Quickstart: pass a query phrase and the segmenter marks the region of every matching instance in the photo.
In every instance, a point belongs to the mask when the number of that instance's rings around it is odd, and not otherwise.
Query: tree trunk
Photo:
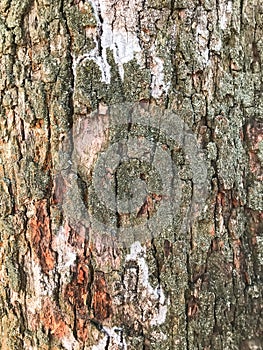
[[[1,312],[1,349],[179,349],[262,349],[262,223],[263,211],[262,163],[263,159],[262,116],[263,5],[261,0],[89,0],[0,0],[0,26],[1,156],[0,160],[1,182],[0,234],[1,268],[0,300]]]

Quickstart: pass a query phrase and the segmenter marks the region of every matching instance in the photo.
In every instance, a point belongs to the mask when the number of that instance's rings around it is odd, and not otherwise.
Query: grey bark
[[[262,233],[263,201],[262,197],[263,121],[262,86],[263,34],[263,5],[261,0],[174,0],[100,1],[40,0],[0,0],[0,151],[0,228],[1,271],[0,276],[1,349],[231,349],[262,349]],[[185,229],[181,230],[193,192],[193,179],[189,174],[184,153],[175,149],[173,155],[178,166],[183,196],[172,227],[142,242],[125,246],[109,244],[114,238],[100,235],[90,240],[85,214],[92,207],[101,216],[105,214],[91,202],[89,189],[92,170],[103,145],[108,142],[109,135],[97,131],[109,122],[103,113],[95,123],[89,117],[91,111],[129,102],[173,111],[195,135],[202,150],[207,170],[207,194],[204,207]],[[87,126],[91,126],[88,141],[94,137],[94,143],[78,162],[77,170],[71,174],[65,164],[72,160],[79,131],[81,136]],[[119,53],[120,48],[127,48],[126,56]]]

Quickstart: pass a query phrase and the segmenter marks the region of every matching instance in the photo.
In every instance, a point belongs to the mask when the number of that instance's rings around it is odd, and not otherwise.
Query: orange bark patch
[[[88,339],[89,333],[90,332],[89,327],[90,321],[86,319],[85,321],[83,318],[78,318],[76,322],[76,326],[77,338],[84,342]]]
[[[159,195],[155,193],[152,194],[147,196],[144,203],[141,207],[138,213],[137,212],[137,217],[152,217],[153,215],[156,211],[156,207],[162,199],[162,195]]]
[[[210,227],[209,232],[210,236],[214,237],[215,235],[215,226],[213,225],[211,225],[211,229]]]
[[[104,274],[103,272],[96,272],[94,280],[93,304],[92,304],[94,312],[94,315],[97,320],[102,321],[107,318],[109,318],[112,313],[112,303],[111,298],[108,292],[107,291],[107,287],[105,279]]]
[[[45,299],[43,303],[43,306],[42,311],[40,317],[41,322],[46,330],[48,330],[54,335],[59,338],[61,338],[67,334],[69,330],[67,325],[63,320],[63,316],[62,318],[61,312],[55,304],[54,302],[53,302],[49,299]]]
[[[82,263],[80,261],[76,267],[76,271],[73,271],[73,279],[69,285],[67,286],[65,294],[66,297],[72,305],[74,305],[78,306],[79,310],[80,313],[82,309],[83,314],[85,315],[87,314],[86,305],[87,296],[87,292],[89,281],[89,272],[87,267]]]
[[[196,298],[193,296],[192,295],[187,305],[187,315],[190,319],[195,317],[197,314],[199,310],[198,302],[197,298]]]
[[[29,225],[31,233],[32,241],[32,247],[34,252],[38,258],[40,266],[45,273],[53,269],[55,261],[54,254],[51,249],[51,241],[52,239],[50,229],[50,219],[48,215],[47,208],[47,200],[37,201],[35,205],[36,211],[35,216],[29,220]]]
[[[84,342],[88,339],[89,333],[89,318],[91,299],[90,283],[91,275],[87,265],[86,261],[79,261],[77,265],[73,267],[73,277],[71,282],[67,286],[65,290],[64,299],[69,302],[69,303],[74,310],[75,318],[75,327],[77,334],[78,339]]]
[[[243,255],[241,251],[241,243],[239,239],[235,239],[237,240],[233,241],[233,261],[235,269],[236,269],[239,273],[241,268],[243,257]]]

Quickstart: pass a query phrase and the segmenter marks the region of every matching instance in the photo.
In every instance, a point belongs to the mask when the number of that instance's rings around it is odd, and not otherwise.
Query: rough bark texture
[[[93,0],[0,0],[0,113],[1,157],[0,161],[1,201],[0,241],[1,261],[0,307],[1,315],[1,349],[234,349],[262,349],[262,234],[263,202],[262,169],[263,153],[262,130],[263,126],[262,79],[263,44],[263,5],[261,0]],[[191,128],[205,154],[208,179],[206,205],[198,217],[184,230],[178,229],[186,214],[186,208],[191,200],[193,183],[184,170],[184,159],[178,163],[183,184],[183,196],[174,227],[150,239],[124,246],[109,244],[106,237],[99,235],[91,241],[89,228],[85,224],[85,211],[89,206],[87,186],[97,155],[108,136],[97,130],[108,122],[104,112],[95,123],[88,117],[91,110],[125,102],[139,102],[148,106],[156,105],[170,109]],[[89,127],[89,151],[78,163],[77,171],[71,174],[68,169],[77,133]],[[145,203],[152,206],[152,198]]]

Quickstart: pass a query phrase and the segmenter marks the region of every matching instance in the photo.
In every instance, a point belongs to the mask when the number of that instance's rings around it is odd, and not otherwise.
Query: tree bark
[[[0,96],[1,100],[0,221],[1,282],[0,286],[1,336],[1,349],[189,349],[262,350],[262,245],[263,191],[262,184],[263,138],[262,68],[263,52],[263,5],[261,0],[89,0],[0,0]],[[128,195],[132,210],[125,210],[124,196]],[[164,198],[167,183],[171,183],[172,195]],[[153,190],[143,196],[143,183]],[[149,159],[142,154],[143,146],[150,155]],[[103,164],[108,166],[106,174]]]

